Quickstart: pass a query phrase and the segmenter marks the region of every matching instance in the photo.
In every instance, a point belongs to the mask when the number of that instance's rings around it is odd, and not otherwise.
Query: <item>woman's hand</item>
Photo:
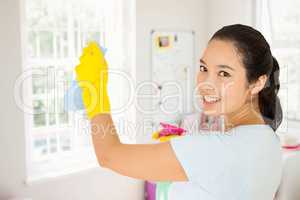
[[[159,140],[161,142],[166,142],[175,137],[182,136],[186,130],[180,127],[176,127],[176,126],[164,123],[161,122],[160,125],[164,128],[160,130],[153,133],[152,134],[152,139],[157,140]]]
[[[110,113],[110,103],[109,98],[107,93],[108,73],[108,66],[103,53],[100,48],[96,42],[92,42],[87,45],[83,50],[83,52],[80,58],[80,64],[76,66],[75,70],[76,72],[76,79],[82,91],[82,95],[83,103],[85,107],[87,114],[88,118],[91,119],[96,115],[102,113]]]

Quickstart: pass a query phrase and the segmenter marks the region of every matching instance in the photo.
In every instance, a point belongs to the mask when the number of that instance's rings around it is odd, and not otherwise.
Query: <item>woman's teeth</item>
[[[204,101],[208,102],[209,103],[214,103],[219,101],[220,99],[220,98],[213,96],[203,96]]]

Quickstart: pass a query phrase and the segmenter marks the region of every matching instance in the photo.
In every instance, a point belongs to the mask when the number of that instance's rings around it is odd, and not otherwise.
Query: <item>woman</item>
[[[215,200],[219,199],[238,200],[244,199],[267,200],[272,200],[280,183],[281,173],[281,153],[279,140],[274,131],[278,128],[282,119],[282,113],[280,103],[277,95],[279,88],[279,67],[276,60],[272,55],[268,43],[258,31],[248,26],[237,24],[224,27],[215,33],[209,42],[200,60],[197,86],[202,99],[202,107],[205,115],[224,118],[223,132],[213,132],[203,131],[197,134],[188,131],[187,135],[175,138],[166,142],[155,144],[121,144],[117,134],[110,113],[110,106],[106,87],[108,78],[107,65],[103,55],[95,43],[84,49],[80,64],[76,68],[77,80],[82,87],[84,104],[86,107],[88,116],[91,121],[93,142],[96,155],[101,166],[110,169],[123,175],[135,178],[154,181],[173,181],[169,193],[169,200],[196,199]],[[96,88],[90,96],[87,86],[91,86]],[[89,106],[92,101],[95,106]]]

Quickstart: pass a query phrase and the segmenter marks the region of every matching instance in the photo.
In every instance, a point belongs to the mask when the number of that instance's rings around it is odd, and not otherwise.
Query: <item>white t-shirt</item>
[[[195,133],[188,132],[186,136],[174,138],[170,141],[177,158],[180,162],[188,177],[189,181],[176,182],[172,182],[169,191],[169,200],[273,200],[280,183],[282,170],[282,154],[279,139],[272,129],[269,125],[260,125],[244,125],[236,127],[224,133],[216,132],[202,131]]]

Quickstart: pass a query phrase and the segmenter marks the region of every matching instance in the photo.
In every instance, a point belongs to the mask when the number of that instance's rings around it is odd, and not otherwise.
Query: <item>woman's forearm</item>
[[[187,181],[188,179],[182,167],[178,161],[171,146],[170,142],[164,142],[156,144],[122,144],[119,139],[112,118],[110,114],[98,114],[91,119],[92,131],[92,138],[96,155],[98,162],[102,167],[110,169],[122,175],[139,179],[157,181]]]
[[[116,130],[112,119],[111,114],[107,113],[108,114],[98,114],[94,117],[92,118],[91,123],[92,140],[97,159],[100,165],[101,165],[102,167],[109,157],[109,153],[111,152],[113,148],[120,144],[120,141]]]

